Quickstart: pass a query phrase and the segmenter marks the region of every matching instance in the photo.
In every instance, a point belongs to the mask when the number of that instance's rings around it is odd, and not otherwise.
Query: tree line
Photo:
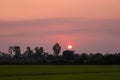
[[[109,54],[111,53],[106,54],[98,53],[93,53],[89,54],[85,53],[75,53],[75,51],[70,50],[66,50],[62,52],[62,55],[59,55],[59,54],[61,50],[61,46],[57,43],[53,46],[53,54],[48,54],[50,53],[45,52],[43,47],[35,47],[33,51],[30,47],[27,47],[25,52],[23,53],[21,53],[21,49],[20,46],[10,46],[8,50],[8,53],[0,52],[0,64],[64,64],[62,65],[67,64],[73,64],[78,65],[85,64],[89,65],[94,64],[98,65],[97,64],[109,65],[113,64],[118,65],[120,64],[120,53],[115,53]]]

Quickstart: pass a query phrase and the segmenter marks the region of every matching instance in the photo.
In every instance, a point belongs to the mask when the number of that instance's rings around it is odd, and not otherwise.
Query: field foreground
[[[76,66],[72,65],[1,65],[0,68],[0,80],[120,80],[120,65],[114,65],[116,66],[112,65],[74,65]]]

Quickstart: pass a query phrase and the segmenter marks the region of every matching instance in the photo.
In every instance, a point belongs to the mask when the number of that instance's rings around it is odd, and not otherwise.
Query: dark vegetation
[[[67,64],[109,64],[107,65],[111,64],[114,64],[119,65],[120,63],[120,53],[116,53],[110,54],[111,53],[106,54],[96,53],[92,54],[94,53],[89,54],[85,53],[75,53],[75,52],[71,50],[67,50],[63,51],[63,53],[64,54],[60,55],[59,54],[61,50],[61,46],[57,43],[53,46],[53,52],[55,53],[51,54],[50,54],[46,52],[45,52],[43,47],[37,47],[33,50],[29,47],[27,47],[25,52],[23,53],[21,53],[21,51],[20,46],[10,46],[8,50],[8,53],[6,53],[0,52],[0,64],[64,64],[62,65]]]

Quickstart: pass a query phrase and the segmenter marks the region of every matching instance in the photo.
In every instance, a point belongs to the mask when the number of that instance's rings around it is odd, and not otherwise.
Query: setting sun
[[[73,48],[72,45],[68,45],[68,49],[71,50]]]

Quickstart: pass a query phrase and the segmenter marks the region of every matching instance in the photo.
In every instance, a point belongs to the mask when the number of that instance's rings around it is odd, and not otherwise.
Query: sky
[[[7,52],[9,46],[14,45],[20,45],[23,52],[27,46],[31,46],[32,49],[37,46],[39,47],[43,46],[45,51],[51,53],[53,53],[52,46],[57,42],[61,45],[62,49],[61,53],[63,52],[62,51],[67,49],[67,47],[69,44],[73,46],[73,50],[75,50],[77,54],[78,53],[84,53],[82,52],[91,53],[95,53],[99,52],[104,53],[111,53],[120,52],[120,4],[120,0],[0,0],[0,50],[6,52]]]

